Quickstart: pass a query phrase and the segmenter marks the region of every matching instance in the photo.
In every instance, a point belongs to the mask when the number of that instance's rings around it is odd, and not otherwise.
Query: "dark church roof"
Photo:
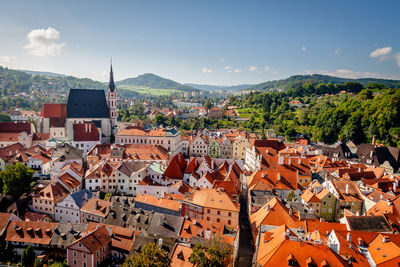
[[[113,71],[112,66],[111,64],[110,77],[108,88],[111,91],[109,92],[114,92],[116,87],[114,82]]]
[[[103,90],[83,89],[70,89],[67,105],[67,118],[110,118],[109,109],[106,100],[105,94]]]

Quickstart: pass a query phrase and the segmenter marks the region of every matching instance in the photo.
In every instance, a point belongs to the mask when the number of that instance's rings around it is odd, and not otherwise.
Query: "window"
[[[86,257],[86,253],[84,252],[82,253],[84,260]]]
[[[230,212],[228,212],[228,216],[231,217],[232,215],[232,213]]]
[[[210,221],[210,217],[207,217],[207,221]]]
[[[77,260],[75,258],[73,261],[74,266],[75,265],[77,265]]]
[[[73,256],[76,257],[77,255],[76,251],[74,249],[73,254]]]
[[[217,218],[217,222],[219,223],[220,222],[220,218]]]
[[[231,225],[231,220],[228,220],[228,225]]]
[[[221,212],[219,211],[216,212],[218,213],[216,214],[221,215]]]

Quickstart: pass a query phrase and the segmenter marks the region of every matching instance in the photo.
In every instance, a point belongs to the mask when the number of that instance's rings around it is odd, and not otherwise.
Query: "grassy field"
[[[170,95],[174,93],[181,92],[181,91],[174,89],[160,89],[156,88],[140,87],[136,87],[124,85],[122,85],[118,86],[122,89],[130,90],[135,91],[141,94],[145,94],[157,96],[162,95]]]
[[[262,111],[261,109],[249,108],[239,108],[237,109],[240,118],[250,118],[253,112],[256,120],[259,118],[261,119],[262,115]]]

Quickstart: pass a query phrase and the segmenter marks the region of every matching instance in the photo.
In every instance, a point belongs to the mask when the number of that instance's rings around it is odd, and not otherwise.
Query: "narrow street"
[[[239,221],[240,229],[239,244],[238,255],[235,267],[244,267],[251,266],[253,253],[253,249],[250,224],[247,209],[247,204],[244,196],[241,193],[240,200],[240,206]]]

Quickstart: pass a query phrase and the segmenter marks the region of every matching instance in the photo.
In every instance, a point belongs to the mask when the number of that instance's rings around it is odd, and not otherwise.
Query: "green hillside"
[[[373,78],[352,79],[346,78],[341,78],[327,75],[315,74],[312,75],[295,75],[285,79],[278,80],[265,82],[263,83],[257,84],[249,88],[251,90],[275,90],[279,88],[284,90],[289,89],[295,88],[304,84],[309,83],[316,85],[317,84],[322,83],[343,84],[347,82],[357,82],[365,86],[371,83],[379,83],[384,85],[388,88],[400,88],[400,80],[377,79]]]
[[[182,91],[186,92],[199,91],[199,90],[190,86],[183,85],[174,81],[149,73],[144,74],[137,77],[125,79],[120,81],[116,82],[116,85],[122,88],[129,89],[145,94],[157,95],[166,94],[170,94],[176,92],[182,92]]]

